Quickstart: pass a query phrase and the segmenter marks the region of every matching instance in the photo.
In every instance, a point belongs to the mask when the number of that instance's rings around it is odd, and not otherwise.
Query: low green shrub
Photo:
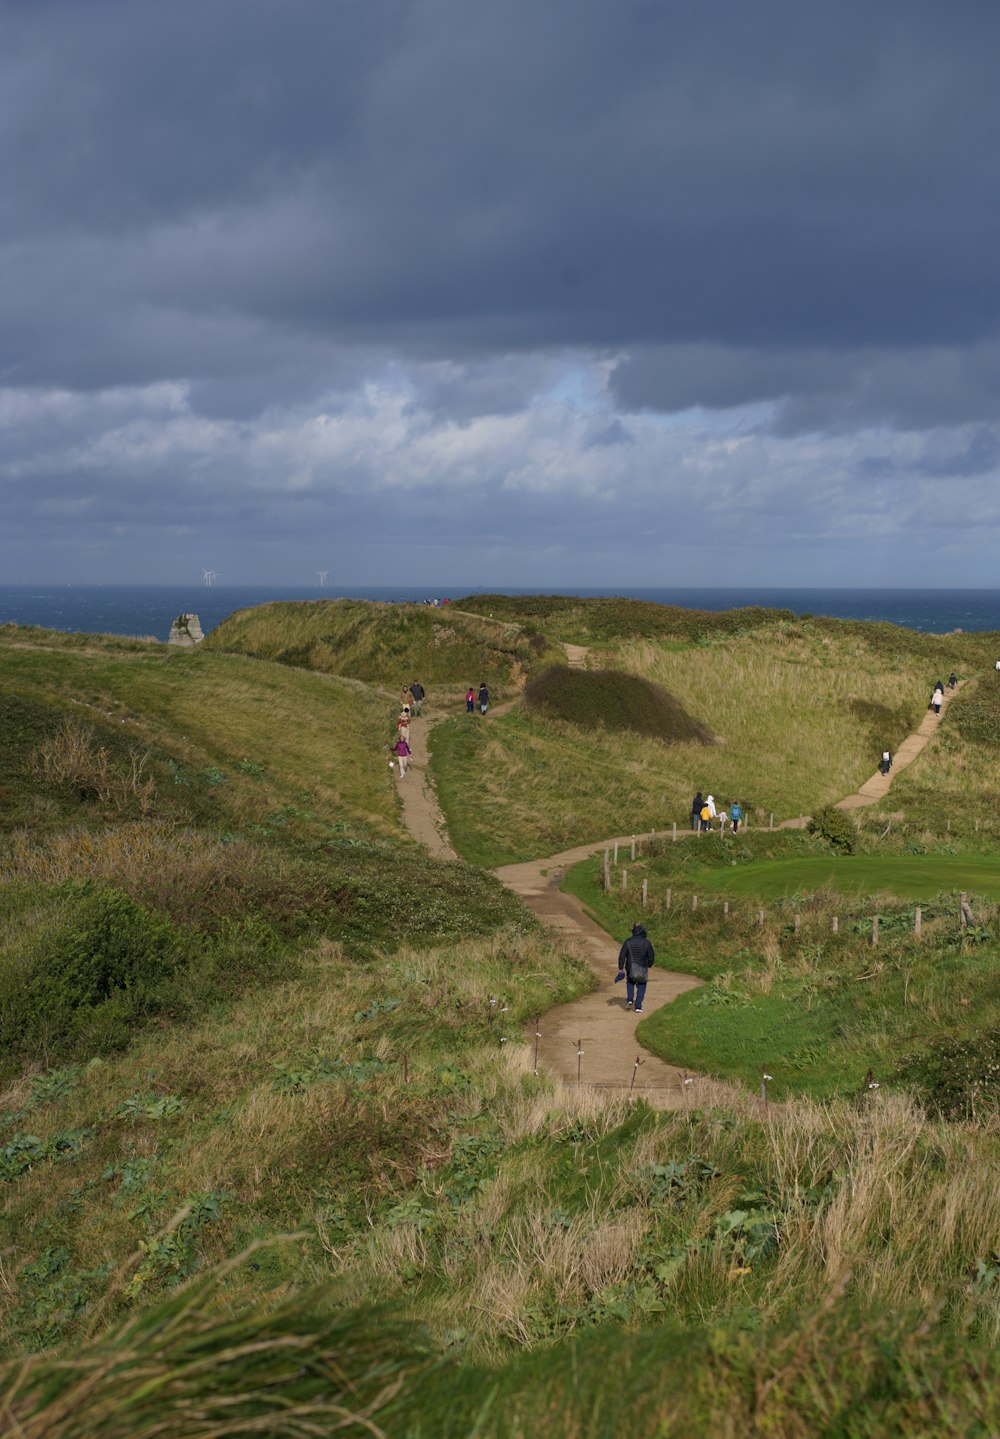
[[[854,853],[858,843],[858,835],[857,828],[847,812],[831,805],[819,809],[812,815],[807,826],[808,832],[825,840],[839,853],[848,854]]]
[[[41,901],[31,942],[23,952],[8,952],[0,958],[0,1056],[46,1062],[67,1054],[109,1053],[127,1048],[137,1028],[157,1016],[186,1019],[203,1010],[205,1005],[240,992],[246,984],[266,974],[288,974],[292,966],[274,929],[252,917],[224,923],[214,934],[180,926],[114,888],[99,888],[86,882],[64,885]]]
[[[527,684],[523,696],[528,709],[589,729],[598,727],[647,735],[669,742],[693,741],[705,744],[712,743],[712,736],[688,714],[677,700],[660,685],[625,672],[615,670],[587,671],[556,665],[545,670]]]
[[[933,1112],[949,1119],[981,1118],[985,1113],[995,1114],[1000,1102],[1000,1028],[993,1027],[975,1035],[960,1037],[950,1036],[937,1040],[928,1050],[905,1057],[898,1065],[898,1076],[913,1087]]]

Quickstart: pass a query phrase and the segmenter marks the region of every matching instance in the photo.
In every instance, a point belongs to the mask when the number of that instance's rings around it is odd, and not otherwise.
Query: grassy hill
[[[621,670],[672,695],[694,722],[715,741],[709,749],[698,739],[656,747],[633,731],[606,736],[534,708],[519,708],[480,727],[457,722],[436,730],[432,752],[439,790],[456,845],[468,857],[495,864],[546,854],[610,834],[687,824],[694,791],[711,792],[725,804],[738,798],[754,822],[792,818],[842,798],[871,775],[885,746],[894,750],[923,717],[936,676],[956,667],[964,674],[976,674],[996,640],[984,636],[928,637],[875,625],[870,633],[852,624],[767,618],[759,628],[685,641],[657,637],[605,639],[605,648],[589,656],[591,664]],[[920,760],[905,775],[906,785],[918,784],[928,765]],[[982,776],[984,792],[997,773],[991,763]]]
[[[997,1105],[992,1065],[1000,1064],[995,904],[973,894],[974,932],[961,933],[950,893],[926,900],[922,941],[912,935],[912,899],[880,894],[881,944],[872,951],[868,894],[776,893],[781,866],[835,863],[822,836],[765,834],[658,845],[637,858],[626,894],[602,895],[592,864],[570,878],[615,933],[634,917],[641,877],[650,881],[649,925],[663,956],[709,981],[642,1026],[653,1048],[738,1082],[731,1103],[665,1112],[535,1075],[525,1028],[593,980],[482,866],[435,862],[407,839],[384,758],[401,679],[450,684],[449,669],[397,673],[400,654],[435,657],[442,618],[468,644],[494,645],[499,688],[550,662],[556,638],[586,642],[587,631],[521,602],[509,625],[423,610],[370,605],[332,659],[319,632],[347,635],[322,612],[307,643],[292,606],[288,626],[238,616],[242,643],[174,653],[160,645],[0,630],[0,1134],[0,1398],[25,1434],[67,1436],[239,1433],[384,1433],[397,1439],[666,1434],[963,1434],[996,1430],[1000,1297]],[[856,856],[874,884],[926,858],[924,882],[990,861],[1000,836],[984,805],[998,772],[988,638],[939,639],[770,616],[744,630],[631,630],[581,604],[572,623],[603,627],[596,662],[668,690],[720,743],[667,745],[621,730],[526,712],[447,720],[436,730],[434,765],[457,843],[479,861],[626,830],[645,813],[684,819],[693,784],[738,785],[747,807],[804,806],[872,772],[878,748],[922,714],[932,680],[952,665],[977,679],[949,713],[939,739],[860,824]],[[764,1061],[781,1104],[764,1113],[755,1094]]]
[[[535,629],[527,634],[519,622],[503,623],[458,611],[458,607],[437,608],[419,605],[385,605],[359,601],[338,600],[307,603],[277,603],[237,612],[210,633],[204,644],[212,650],[226,650],[386,686],[396,695],[402,685],[418,679],[428,690],[433,705],[445,698],[436,687],[448,686],[455,703],[471,683],[476,689],[483,680],[498,697],[517,688],[530,665],[547,652],[546,640]]]

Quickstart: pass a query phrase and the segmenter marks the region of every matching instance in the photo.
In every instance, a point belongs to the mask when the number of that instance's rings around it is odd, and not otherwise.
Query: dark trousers
[[[647,981],[634,982],[631,978],[626,978],[626,995],[628,1003],[634,1001],[636,1007],[641,1009],[647,986]]]

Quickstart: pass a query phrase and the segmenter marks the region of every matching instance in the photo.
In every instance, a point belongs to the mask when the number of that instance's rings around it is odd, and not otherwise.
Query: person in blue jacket
[[[744,821],[744,813],[741,806],[738,801],[733,801],[730,806],[729,814],[733,832],[737,833],[741,827]]]

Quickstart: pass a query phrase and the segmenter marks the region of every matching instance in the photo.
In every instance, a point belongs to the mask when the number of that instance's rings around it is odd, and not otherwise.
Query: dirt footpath
[[[627,1091],[634,1080],[634,1090],[663,1108],[694,1102],[691,1092],[697,1086],[699,1104],[706,1101],[706,1080],[696,1079],[643,1049],[635,1035],[637,1024],[646,1016],[702,982],[695,977],[654,966],[650,973],[642,1016],[626,1010],[625,983],[613,984],[621,940],[610,937],[585,911],[579,900],[558,888],[567,868],[595,853],[595,846],[582,846],[541,861],[505,866],[495,872],[503,883],[519,895],[545,925],[558,932],[572,951],[585,959],[601,985],[599,989],[575,1001],[549,1010],[539,1021],[538,1061],[552,1074],[568,1082],[576,1082],[578,1057],[583,1085]],[[533,1044],[536,1031],[530,1026],[526,1038]]]
[[[887,776],[878,771],[860,786],[858,792],[848,796],[838,802],[836,807],[846,810],[854,810],[872,805],[885,796],[889,790],[896,774],[914,761],[935,735],[952,697],[965,682],[961,680],[954,690],[945,690],[942,701],[941,717],[929,709],[915,733],[907,737],[893,756],[892,768]]]
[[[402,802],[404,823],[411,836],[426,846],[431,853],[438,858],[453,860],[459,858],[450,843],[444,821],[428,772],[428,737],[434,722],[430,717],[419,716],[411,720],[409,741],[412,753],[406,776],[397,781]]]

